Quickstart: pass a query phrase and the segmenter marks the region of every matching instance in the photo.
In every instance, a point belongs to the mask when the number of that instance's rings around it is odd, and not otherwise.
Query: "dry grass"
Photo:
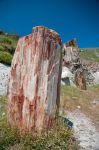
[[[80,110],[84,113],[90,118],[92,119],[95,124],[98,130],[99,128],[99,104],[95,104],[95,101],[99,102],[99,85],[95,85],[97,86],[92,86],[87,88],[87,90],[81,90],[75,87],[66,86],[62,86],[61,91],[61,96],[60,109],[63,110],[74,111],[72,110],[78,109],[78,106],[80,106]]]

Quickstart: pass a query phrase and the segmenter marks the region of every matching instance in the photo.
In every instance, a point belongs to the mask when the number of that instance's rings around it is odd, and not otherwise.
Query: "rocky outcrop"
[[[17,126],[21,129],[27,130],[32,132],[33,134],[35,131],[39,133],[44,129],[46,128],[48,129],[52,124],[55,118],[55,116],[59,106],[60,92],[61,67],[61,41],[58,34],[54,31],[44,27],[40,26],[33,28],[32,32],[33,33],[29,35],[19,39],[17,47],[14,56],[11,67],[11,72],[9,86],[8,99],[9,97],[8,108],[8,119],[11,124],[12,125]]]
[[[94,62],[87,60],[82,59],[81,62],[86,71],[86,80],[88,85],[92,85],[99,84],[99,62]]]
[[[76,86],[82,89],[86,89],[86,81],[85,76],[84,69],[82,65],[80,60],[79,51],[77,47],[77,43],[75,39],[74,38],[74,42],[73,40],[64,44],[63,52],[64,52],[63,62],[63,66],[66,66],[74,76],[73,82],[77,85]]]
[[[78,68],[81,66],[80,60],[79,53],[78,49],[75,47],[66,47],[64,44],[64,51],[63,64],[68,67],[69,67],[72,72],[73,72]]]

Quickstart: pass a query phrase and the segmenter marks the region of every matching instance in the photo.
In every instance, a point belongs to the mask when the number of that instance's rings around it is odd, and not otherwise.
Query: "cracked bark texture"
[[[56,32],[52,30],[42,26],[37,26],[39,27],[34,27],[32,30],[32,34],[26,36],[19,39],[11,65],[11,71],[9,84],[8,97],[8,119],[11,125],[13,126],[17,126],[21,129],[27,130],[33,132],[40,132],[44,129],[46,128],[48,129],[51,125],[52,126],[54,120],[59,106],[60,96],[60,91],[61,69],[61,55],[62,47],[61,40],[59,36]]]

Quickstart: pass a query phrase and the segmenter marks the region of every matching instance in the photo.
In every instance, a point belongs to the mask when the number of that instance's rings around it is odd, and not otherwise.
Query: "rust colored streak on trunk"
[[[35,131],[39,133],[42,129],[43,131],[43,129],[45,125],[47,129],[52,126],[55,116],[57,109],[57,104],[59,100],[58,97],[60,97],[59,90],[57,90],[60,82],[60,78],[59,78],[61,73],[60,69],[61,57],[61,40],[58,34],[54,31],[42,26],[37,26],[39,27],[34,27],[32,30],[32,34],[21,38],[19,39],[18,43],[13,59],[11,66],[11,72],[9,85],[8,96],[9,101],[8,104],[8,119],[11,125],[17,126],[21,129],[23,129],[27,131],[35,132]]]

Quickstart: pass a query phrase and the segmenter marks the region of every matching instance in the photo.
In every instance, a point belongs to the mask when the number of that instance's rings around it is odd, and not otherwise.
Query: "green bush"
[[[13,58],[11,54],[7,52],[0,51],[0,62],[8,65],[11,65],[12,58]]]
[[[0,39],[0,43],[5,43],[12,44],[13,40],[10,38],[6,36],[1,36]]]
[[[10,65],[12,60],[12,57],[14,54],[17,43],[19,37],[16,35],[4,34],[0,34],[0,62],[5,64]]]
[[[0,51],[4,51],[5,48],[1,45],[0,46]]]

